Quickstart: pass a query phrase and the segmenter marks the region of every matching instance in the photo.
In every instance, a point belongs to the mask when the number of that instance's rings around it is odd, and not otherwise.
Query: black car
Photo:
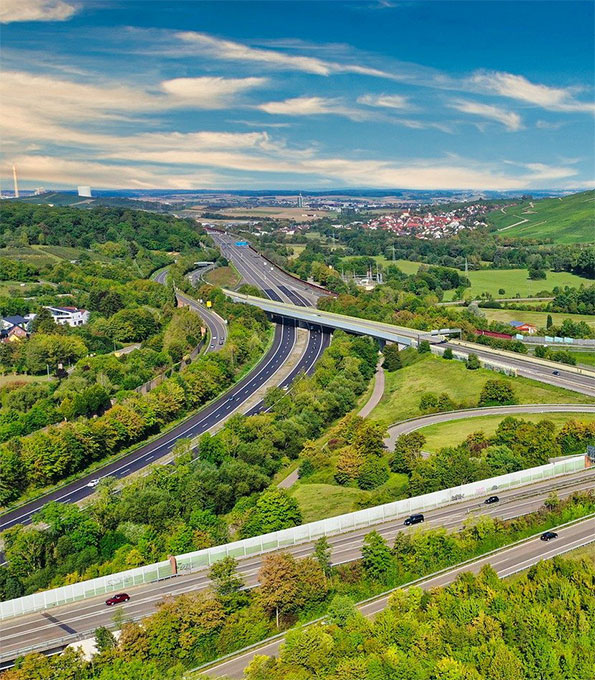
[[[499,502],[499,497],[494,495],[487,498],[484,502],[484,504],[491,504]]]
[[[557,538],[558,534],[556,532],[550,531],[546,531],[540,537],[542,541],[546,541],[546,542]]]
[[[404,522],[404,526],[409,526],[415,524],[424,522],[425,519],[423,514],[419,513],[417,514],[413,514],[408,517]]]
[[[559,376],[559,372],[558,370],[554,370],[552,373],[552,374],[557,376],[558,374]]]

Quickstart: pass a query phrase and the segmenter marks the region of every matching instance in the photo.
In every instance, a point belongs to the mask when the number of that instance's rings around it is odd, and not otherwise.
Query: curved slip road
[[[244,402],[258,389],[269,381],[290,356],[295,343],[295,327],[292,321],[277,324],[272,346],[265,356],[253,370],[223,395],[168,432],[141,446],[130,453],[55,491],[12,510],[0,516],[0,532],[19,523],[30,523],[32,515],[50,501],[77,502],[92,494],[95,490],[86,486],[91,480],[108,476],[121,479],[157,461],[170,452],[179,437],[193,438],[207,431],[239,410]],[[282,384],[286,385],[301,371],[311,371],[316,361],[330,340],[330,334],[316,330],[311,333],[307,349],[295,368]],[[217,315],[211,313],[204,316],[213,336],[222,337],[218,324],[222,322]],[[256,263],[247,268],[253,284],[261,287],[270,285],[268,281],[259,275]],[[266,293],[271,297],[280,301],[285,297],[292,299],[289,294],[276,290],[277,283],[274,289],[270,288]],[[167,274],[165,269],[156,275],[155,280],[161,283],[165,282]],[[291,293],[291,279],[287,276],[286,289]],[[258,404],[249,414],[262,409],[262,404]],[[207,309],[200,307],[201,314]],[[217,350],[217,345],[209,350]],[[186,299],[192,300],[181,294]]]
[[[384,440],[390,451],[394,450],[396,439],[401,435],[409,433],[434,424],[469,418],[484,416],[521,414],[528,413],[561,413],[568,412],[595,413],[595,404],[527,404],[523,405],[517,405],[490,407],[485,407],[430,414],[398,423],[389,427],[388,432],[389,436]]]
[[[589,519],[571,526],[560,528],[558,539],[550,543],[544,543],[538,537],[521,544],[505,549],[470,564],[462,565],[415,584],[425,590],[450,585],[461,573],[468,572],[477,573],[484,565],[491,565],[499,577],[503,578],[526,569],[542,560],[556,556],[591,543],[595,540],[595,520]],[[213,666],[204,671],[203,675],[213,678],[242,678],[245,669],[256,655],[276,656],[284,640],[284,636],[273,641]],[[369,617],[375,615],[387,607],[391,594],[388,594],[372,601],[358,605],[359,612]]]
[[[99,625],[112,625],[113,609],[106,607],[103,596],[49,609],[45,612],[28,615],[4,621],[0,626],[0,660],[16,654],[26,646],[38,644],[49,649],[56,647],[58,639],[69,636],[64,645],[86,631],[90,634]],[[595,470],[578,473],[540,482],[533,485],[500,492],[501,503],[487,506],[478,498],[468,501],[426,512],[426,525],[450,528],[460,527],[470,513],[475,512],[503,518],[510,518],[536,510],[552,490],[556,489],[561,499],[576,490],[595,488]],[[203,569],[194,573],[129,589],[131,600],[123,606],[124,615],[135,618],[150,614],[165,595],[181,594],[209,587],[208,571]],[[364,536],[374,528],[391,543],[399,531],[415,531],[417,527],[405,528],[400,520],[395,520],[371,527],[329,537],[333,562],[338,563],[354,560],[359,557]],[[261,555],[239,560],[239,570],[248,585],[256,585],[261,562]],[[306,542],[284,550],[300,557],[312,554],[315,544]],[[486,489],[486,497],[491,491]]]
[[[198,313],[208,327],[210,334],[211,342],[205,351],[205,354],[221,349],[227,337],[227,327],[223,319],[213,311],[181,292],[177,290],[176,297],[179,304],[189,306]],[[154,280],[162,285],[166,283],[168,272],[166,268],[156,274]],[[219,343],[222,338],[223,343]]]

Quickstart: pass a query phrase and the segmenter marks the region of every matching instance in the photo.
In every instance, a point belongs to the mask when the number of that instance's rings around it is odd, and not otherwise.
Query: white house
[[[51,307],[49,306],[45,308],[48,309],[52,315],[55,322],[62,325],[67,324],[72,327],[78,326],[88,323],[90,314],[88,310],[78,308],[69,306],[67,307]]]

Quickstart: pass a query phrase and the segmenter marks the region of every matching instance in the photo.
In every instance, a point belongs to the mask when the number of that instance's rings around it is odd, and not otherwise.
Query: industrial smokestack
[[[18,183],[16,167],[14,164],[12,167],[13,172],[14,192],[14,196],[15,198],[19,198],[19,194]]]

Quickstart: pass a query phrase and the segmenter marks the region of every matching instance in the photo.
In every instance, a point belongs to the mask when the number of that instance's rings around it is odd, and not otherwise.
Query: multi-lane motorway
[[[168,432],[139,447],[129,454],[51,493],[30,502],[0,516],[0,532],[18,523],[28,523],[34,513],[50,501],[69,502],[78,502],[94,492],[88,485],[93,479],[107,477],[124,478],[159,460],[170,452],[178,438],[195,438],[242,409],[242,405],[280,369],[291,355],[295,340],[295,324],[291,322],[276,324],[272,346],[258,366],[217,400]],[[268,294],[279,299],[301,300],[303,305],[305,298],[293,290],[294,281],[277,270],[271,273],[269,264],[258,256],[249,261],[242,255],[237,255],[235,247],[227,250],[227,257],[237,262],[239,268],[248,281],[260,288],[266,288]],[[302,371],[311,372],[315,362],[329,342],[329,332],[321,332],[319,328],[312,328],[305,352],[289,376],[283,380],[282,386],[286,385]],[[219,338],[225,337],[221,321],[216,314],[205,314],[206,308],[200,307],[199,312],[209,326],[212,337],[218,337],[217,343],[208,349],[215,351],[219,346]],[[253,414],[262,408],[261,403],[250,410]],[[160,277],[165,281],[166,272],[160,272],[156,278]],[[265,277],[265,263],[268,270]]]
[[[2,623],[0,629],[0,660],[30,645],[39,645],[50,649],[69,642],[61,638],[74,639],[81,634],[90,633],[98,626],[111,624],[113,610],[104,605],[105,596],[74,603],[43,612],[8,620]],[[539,482],[534,485],[501,492],[499,504],[485,505],[477,499],[426,512],[426,526],[459,527],[473,512],[483,513],[502,518],[511,518],[537,509],[552,490],[556,489],[561,499],[576,490],[595,488],[595,472],[582,472],[560,478]],[[147,584],[128,590],[132,600],[123,605],[125,616],[137,618],[151,613],[164,596],[199,590],[209,586],[207,569],[165,581]],[[401,521],[392,521],[372,527],[334,536],[329,538],[334,564],[349,561],[359,557],[363,538],[372,528],[380,532],[391,544],[398,532],[416,530],[404,527]],[[261,556],[255,556],[239,561],[239,570],[248,586],[258,583],[258,574],[261,564]],[[287,549],[297,557],[303,557],[312,553],[313,543],[303,543]],[[593,522],[585,536],[592,539],[595,526]],[[544,552],[548,546],[541,544]]]
[[[238,246],[235,237],[219,232],[209,232],[225,257],[232,262],[244,281],[263,290],[269,299],[279,302],[285,302],[302,307],[310,307],[322,293],[308,287],[305,283],[297,282],[273,266],[255,251],[246,246]],[[302,355],[288,376],[280,382],[279,386],[285,388],[301,373],[310,374],[313,370],[316,362],[330,341],[331,331],[313,323],[308,326],[308,341]],[[263,407],[262,401],[247,412],[251,415],[260,411]],[[294,334],[296,327],[291,327]]]
[[[501,578],[508,576],[528,568],[541,560],[550,558],[591,542],[595,531],[595,520],[588,520],[560,530],[559,538],[552,543],[545,544],[537,538],[501,551],[470,564],[457,567],[425,580],[417,584],[424,590],[446,586],[451,583],[463,572],[477,573],[486,565],[490,565]],[[211,678],[242,678],[245,669],[256,655],[276,656],[284,640],[284,636],[213,665],[205,670],[204,674]],[[391,595],[389,594],[358,606],[359,611],[365,616],[370,617],[386,608]]]

